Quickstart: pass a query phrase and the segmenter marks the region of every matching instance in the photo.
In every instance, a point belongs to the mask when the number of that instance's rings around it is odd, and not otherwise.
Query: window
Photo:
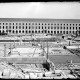
[[[54,34],[56,34],[56,31],[54,31]]]
[[[37,30],[37,25],[36,28]]]
[[[55,23],[54,25],[56,25]]]
[[[24,26],[24,23],[23,24]]]
[[[71,24],[70,25],[71,27]]]
[[[39,28],[40,30],[40,25]]]
[[[27,25],[26,28],[27,30]]]
[[[3,24],[4,26],[4,23]]]
[[[9,26],[9,29],[11,29],[11,26]]]
[[[8,33],[8,30],[5,31]]]
[[[9,30],[9,34],[11,31],[12,30]]]
[[[45,24],[46,26],[46,23]]]
[[[59,31],[57,31],[57,34],[59,34]]]
[[[63,31],[63,34],[65,34],[65,31]]]
[[[62,31],[59,32],[62,33]]]
[[[53,27],[50,28],[53,29]]]
[[[80,24],[79,25],[80,27]]]
[[[73,28],[74,30],[74,27]]]
[[[53,25],[52,22],[51,25]]]
[[[40,33],[40,31],[37,32]]]
[[[34,23],[31,24],[34,25]]]
[[[74,30],[73,33],[74,35]]]
[[[56,27],[53,28],[56,29]]]
[[[30,26],[30,23],[29,24]]]
[[[34,26],[32,26],[32,29],[34,29]]]
[[[5,24],[8,25],[8,23]]]
[[[13,24],[14,26],[14,23]]]
[[[8,24],[11,25],[11,23]]]
[[[21,26],[19,26],[19,29],[21,29]]]
[[[43,23],[42,24],[43,26]]]
[[[18,24],[17,22],[16,25]]]
[[[26,32],[27,34],[27,29]]]
[[[80,30],[80,27],[79,28]]]
[[[37,25],[37,23],[34,24]]]
[[[21,33],[21,30],[19,30],[19,33]]]
[[[23,28],[24,30],[24,25]]]
[[[65,27],[64,28],[65,30]]]
[[[71,31],[68,32],[71,33]]]
[[[77,27],[77,24],[76,25]]]
[[[11,32],[14,33],[14,30]]]
[[[47,28],[50,29],[50,27]]]
[[[6,30],[8,27],[9,26],[6,26]]]
[[[13,28],[14,30],[14,25]]]
[[[61,29],[63,28],[61,27],[60,27]]]
[[[42,32],[43,34],[43,31]]]
[[[68,27],[67,28],[68,30]]]
[[[43,30],[43,25],[42,28]]]
[[[21,23],[18,24],[21,25]]]
[[[29,28],[30,30],[30,25]]]
[[[77,30],[77,27],[76,28]]]
[[[4,29],[3,32],[4,34]]]
[[[21,32],[24,33],[24,30]]]
[[[73,25],[74,27],[74,24]]]
[[[61,23],[60,25],[62,25]]]
[[[59,27],[56,28],[59,29]]]
[[[46,25],[45,28],[46,30]]]
[[[46,29],[45,32],[46,33],[47,33]]]
[[[1,26],[1,22],[0,24]]]
[[[66,34],[68,34],[68,31],[66,31]]]
[[[17,30],[17,25],[16,28]]]
[[[34,31],[31,32],[34,33]]]
[[[4,25],[3,28],[4,30]]]
[[[48,25],[50,25],[49,23]]]
[[[18,33],[17,29],[16,32],[17,33]]]
[[[47,32],[50,33],[50,31]]]
[[[34,32],[37,33],[37,31]]]
[[[31,31],[28,32],[31,33]]]
[[[40,26],[40,23],[39,24]]]
[[[26,24],[27,26],[27,23]]]
[[[53,33],[53,31],[50,32]]]
[[[71,27],[70,28],[71,30]]]
[[[6,30],[6,33],[8,33],[8,30]]]

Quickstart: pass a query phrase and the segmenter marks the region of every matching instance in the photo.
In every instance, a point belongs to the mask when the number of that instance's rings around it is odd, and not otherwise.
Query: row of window
[[[40,27],[37,26],[34,27],[32,26],[27,27],[26,25],[26,28],[23,26],[8,26],[10,27],[6,26],[7,27],[2,26],[2,28],[0,25],[0,29],[15,29],[13,28],[19,29],[76,29],[74,28],[79,29],[80,29],[80,26],[79,28],[77,27],[44,27],[42,26],[43,27],[38,26]]]
[[[72,23],[73,24],[64,23],[66,24],[62,23],[64,24],[60,23],[0,23],[0,25],[65,25],[69,26],[68,25],[73,26],[77,25],[75,26],[80,26],[80,24],[76,24]]]
[[[52,33],[57,34],[61,33],[66,34],[73,33],[73,34],[77,31],[45,31],[47,30],[43,31],[29,31],[25,30],[27,31],[21,30],[23,31],[19,30],[20,31],[16,30],[17,31],[12,30],[6,31],[8,30],[4,31],[5,30],[1,31],[0,29],[0,32],[4,32],[11,33],[17,33],[15,34],[20,33],[50,33],[54,34]]]

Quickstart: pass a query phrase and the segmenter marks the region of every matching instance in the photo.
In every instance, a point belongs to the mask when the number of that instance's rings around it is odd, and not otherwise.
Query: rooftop
[[[80,23],[80,19],[50,19],[46,18],[48,19],[44,18],[0,18],[0,22],[53,22],[58,23],[56,22],[60,23],[64,23],[62,22],[67,23]]]

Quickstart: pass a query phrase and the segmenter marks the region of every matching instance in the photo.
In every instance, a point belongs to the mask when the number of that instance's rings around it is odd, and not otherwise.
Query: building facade
[[[78,19],[38,19],[32,18],[34,19],[30,18],[0,18],[0,33],[4,32],[2,33],[8,33],[10,35],[20,35],[35,34],[72,34],[77,33],[75,32],[80,30],[80,20]]]

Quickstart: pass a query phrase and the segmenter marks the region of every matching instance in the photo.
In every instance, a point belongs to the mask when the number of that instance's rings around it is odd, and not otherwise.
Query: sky
[[[59,19],[80,19],[80,3],[78,2],[28,2],[24,3],[25,2],[21,3],[0,3],[0,18],[44,18]]]

